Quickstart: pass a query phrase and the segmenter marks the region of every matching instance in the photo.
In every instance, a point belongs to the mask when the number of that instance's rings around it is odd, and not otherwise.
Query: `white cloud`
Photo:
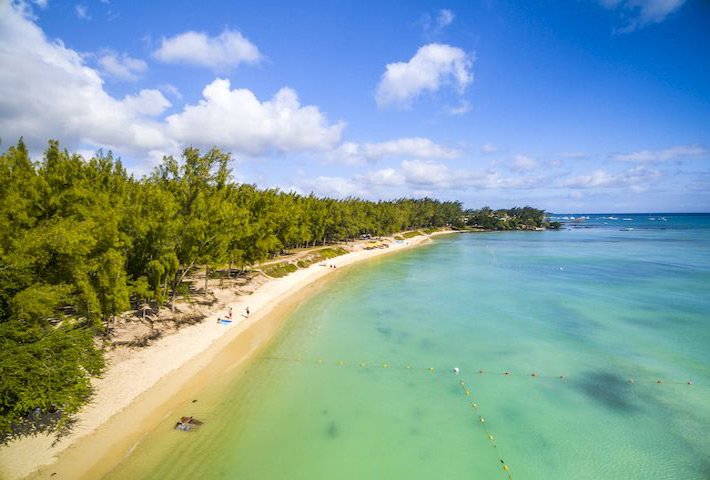
[[[320,176],[312,180],[305,182],[305,191],[313,191],[320,195],[339,198],[352,197],[362,197],[368,195],[368,191],[356,182],[342,177]]]
[[[686,0],[599,0],[600,4],[605,7],[611,9],[621,9],[625,18],[626,25],[616,30],[619,33],[629,33],[651,24],[660,23],[665,20],[667,16],[674,12],[683,6]]]
[[[81,145],[103,147],[124,151],[143,151],[156,148],[168,148],[173,144],[165,136],[158,121],[151,117],[161,103],[158,92],[152,93],[148,90],[121,100],[112,97],[103,89],[103,82],[97,71],[85,65],[84,60],[76,51],[67,48],[59,41],[51,42],[22,8],[7,2],[0,2],[0,64],[13,66],[0,70],[0,131],[6,141],[13,141],[22,136],[34,148],[44,145],[48,138],[61,139],[69,148]]]
[[[171,104],[163,95],[159,90],[151,89],[143,89],[136,95],[126,95],[121,103],[128,111],[138,115],[157,116],[164,112]]]
[[[102,53],[98,59],[98,63],[105,74],[118,79],[130,81],[134,81],[138,80],[139,76],[147,70],[147,65],[145,61],[131,57],[125,53],[119,54],[110,50]]]
[[[376,99],[378,106],[383,107],[392,106],[409,107],[415,99],[424,93],[431,93],[436,92],[445,85],[452,85],[459,94],[463,94],[468,85],[473,81],[472,66],[472,60],[462,49],[439,43],[431,43],[420,48],[414,56],[408,62],[399,62],[388,64],[377,88]]]
[[[390,179],[390,185],[399,185],[403,183],[412,190],[444,190],[448,189],[459,190],[464,190],[472,188],[481,189],[524,189],[533,188],[547,181],[538,176],[525,175],[511,176],[506,177],[495,171],[485,171],[465,169],[451,169],[447,164],[425,160],[404,160],[400,166],[402,171],[398,172],[391,169],[385,169],[371,173],[361,178],[373,184],[383,184]]]
[[[170,83],[166,83],[159,86],[159,89],[163,92],[178,100],[182,99],[182,95],[178,88]]]
[[[437,25],[443,28],[451,24],[455,17],[454,13],[450,10],[446,9],[441,9],[437,17]]]
[[[204,99],[193,105],[187,105],[175,114],[163,119],[171,103],[159,89],[144,89],[117,99],[106,91],[99,71],[88,66],[83,56],[58,41],[48,40],[25,6],[0,1],[0,64],[14,66],[0,71],[0,130],[4,141],[15,142],[21,135],[34,152],[44,147],[49,138],[59,139],[67,148],[107,148],[135,158],[157,158],[166,152],[175,153],[183,145],[216,146],[240,153],[258,154],[273,151],[330,150],[340,143],[343,123],[330,124],[317,106],[301,106],[294,90],[283,88],[269,101],[260,102],[250,90],[231,89],[228,81],[217,79],[204,88]],[[179,99],[179,92],[168,84],[160,88]]]
[[[332,151],[326,153],[325,158],[330,161],[353,165],[357,165],[390,157],[399,157],[403,156],[419,158],[427,158],[450,159],[456,158],[461,154],[458,150],[445,147],[435,143],[431,139],[420,137],[410,137],[391,140],[382,142],[366,143],[345,142]]]
[[[75,12],[77,17],[84,20],[89,20],[92,18],[91,17],[88,13],[88,7],[85,5],[80,4],[76,4],[75,7]]]
[[[531,171],[535,169],[539,166],[539,162],[533,158],[528,156],[522,155],[514,155],[512,163],[511,170],[518,172],[526,172]]]
[[[455,20],[455,15],[450,9],[442,9],[433,17],[428,12],[421,17],[420,23],[422,27],[425,39],[434,39],[440,36],[445,28],[449,26]]]
[[[620,173],[610,173],[602,169],[595,170],[590,173],[569,178],[563,180],[558,184],[563,187],[576,188],[627,188],[635,192],[643,191],[649,186],[658,182],[661,178],[661,173],[657,171],[648,169],[642,166],[638,166]]]
[[[498,149],[496,146],[490,143],[485,143],[487,144],[482,145],[481,150],[482,153],[487,154],[493,153],[497,151]]]
[[[392,168],[386,168],[366,173],[367,174],[357,177],[360,180],[364,181],[369,184],[377,186],[401,186],[405,184],[405,177]]]
[[[697,145],[682,145],[660,150],[642,150],[634,152],[622,154],[617,154],[612,157],[616,160],[627,162],[650,163],[658,163],[671,160],[679,160],[685,158],[689,158],[705,156],[710,156],[710,150]]]
[[[471,110],[471,106],[469,102],[465,100],[461,100],[459,104],[455,106],[447,108],[448,113],[452,115],[461,115],[467,113]]]
[[[340,140],[344,123],[328,124],[326,117],[316,106],[301,106],[295,92],[289,88],[280,89],[270,101],[260,102],[249,89],[232,89],[228,79],[216,79],[204,88],[202,101],[195,105],[186,105],[181,113],[170,115],[166,120],[168,133],[179,143],[209,146],[216,145],[241,153],[254,155],[277,151],[327,150],[333,148]]]
[[[414,160],[407,160],[402,162],[402,170],[407,183],[422,186],[429,186],[434,185],[444,187],[451,186],[454,182],[455,176],[447,166],[443,164],[428,161]]]
[[[211,37],[201,32],[190,31],[171,37],[162,39],[160,48],[152,54],[157,60],[168,63],[191,65],[222,70],[237,66],[242,63],[253,64],[257,63],[261,60],[262,56],[257,47],[247,39],[239,31],[225,30],[217,37]]]

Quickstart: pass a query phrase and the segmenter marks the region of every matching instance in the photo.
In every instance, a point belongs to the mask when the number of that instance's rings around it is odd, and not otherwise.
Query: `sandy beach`
[[[128,354],[110,364],[103,376],[94,380],[95,394],[93,399],[76,417],[76,423],[70,434],[58,439],[53,435],[44,434],[22,438],[0,448],[0,478],[10,480],[25,478],[98,478],[110,471],[140,440],[142,436],[173,411],[176,406],[209,382],[209,375],[199,374],[207,370],[237,368],[267,343],[279,329],[290,310],[305,298],[319,290],[319,280],[331,277],[343,267],[368,259],[418,246],[430,241],[430,235],[424,235],[397,242],[391,241],[388,248],[368,250],[361,248],[327,262],[339,267],[335,269],[315,264],[282,278],[272,279],[257,288],[253,294],[227,306],[233,308],[235,323],[221,326],[216,320],[225,316],[226,308],[215,310],[202,322],[182,329],[171,335],[163,337],[147,348],[129,350]],[[248,306],[251,315],[245,315]]]

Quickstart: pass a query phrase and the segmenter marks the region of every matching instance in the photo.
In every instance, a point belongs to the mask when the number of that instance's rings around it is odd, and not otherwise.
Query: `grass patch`
[[[419,231],[409,231],[411,232],[406,232],[402,234],[403,239],[407,239],[422,235],[423,234]]]
[[[435,232],[439,231],[439,228],[428,228],[424,230],[423,230],[425,234],[427,234],[429,235]]]
[[[395,234],[394,239],[398,241],[403,241],[404,239],[405,238],[400,235],[396,235]]]
[[[298,261],[297,264],[299,268],[306,268],[311,265],[317,263],[348,253],[348,251],[340,247],[331,247],[323,249],[317,251],[312,254],[305,257]]]
[[[280,278],[285,276],[298,270],[298,266],[294,264],[290,263],[278,263],[263,267],[261,270],[266,275],[273,278]]]

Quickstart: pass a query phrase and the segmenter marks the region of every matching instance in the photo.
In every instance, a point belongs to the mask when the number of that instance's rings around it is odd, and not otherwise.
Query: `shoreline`
[[[290,311],[325,285],[324,279],[334,278],[332,273],[340,271],[315,264],[282,277],[270,280],[257,288],[254,293],[226,306],[233,308],[240,321],[224,326],[216,322],[226,308],[215,309],[201,322],[162,338],[147,348],[131,351],[127,358],[110,366],[101,378],[94,380],[95,396],[75,417],[76,423],[69,435],[56,440],[52,433],[19,438],[0,448],[0,478],[10,480],[30,478],[97,478],[109,472],[130,452],[146,433],[150,431],[182,402],[209,383],[211,375],[198,375],[218,365],[222,370],[241,367],[279,331]],[[327,261],[339,267],[345,267],[364,260],[416,247],[430,242],[431,237],[458,232],[451,230],[413,237],[404,242],[391,242],[388,249],[357,250]],[[247,307],[253,312],[246,319],[240,314]]]

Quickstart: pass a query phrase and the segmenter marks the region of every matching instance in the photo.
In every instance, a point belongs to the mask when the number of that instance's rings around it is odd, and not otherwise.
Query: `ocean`
[[[339,278],[295,309],[277,338],[242,372],[196,395],[200,402],[185,405],[185,410],[206,422],[198,433],[173,431],[174,418],[169,418],[138,445],[109,478],[114,479],[451,479],[709,479],[710,471],[710,214],[570,214],[554,216],[566,223],[562,231],[473,233],[439,237],[430,245],[352,266],[339,273]]]

